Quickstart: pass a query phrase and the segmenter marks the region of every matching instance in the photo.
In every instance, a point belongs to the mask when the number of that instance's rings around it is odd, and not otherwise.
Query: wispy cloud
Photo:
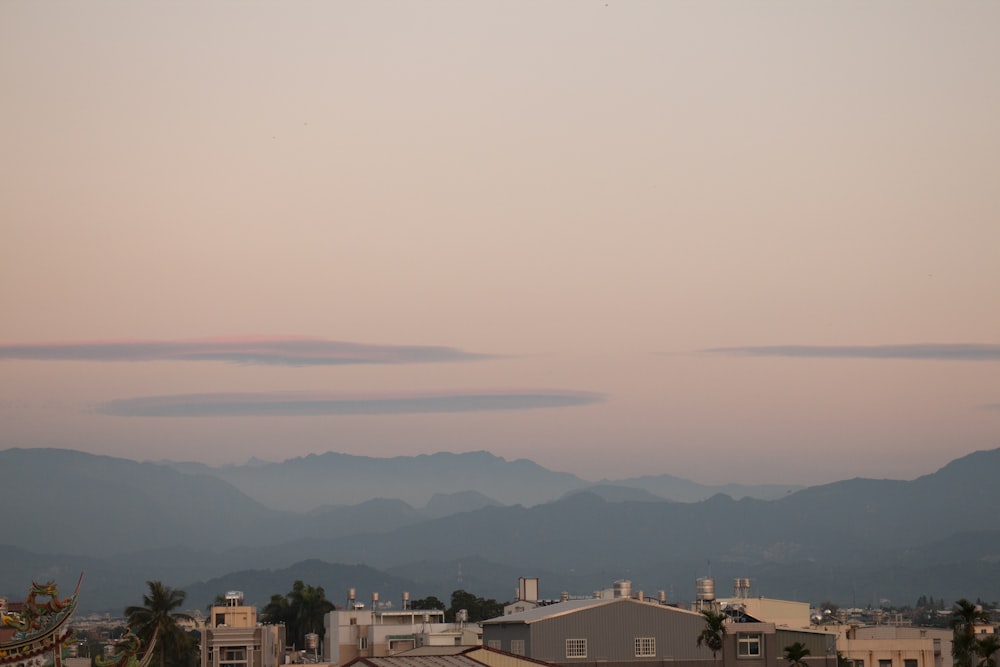
[[[588,392],[545,390],[521,390],[503,391],[487,390],[456,393],[373,395],[340,395],[306,392],[215,393],[139,397],[111,401],[99,406],[97,411],[102,414],[127,417],[212,417],[279,416],[367,415],[471,412],[539,409],[581,406],[602,402],[604,395]]]
[[[827,358],[936,360],[967,361],[1000,361],[1000,345],[992,344],[902,344],[896,345],[853,346],[809,346],[795,345],[713,348],[704,351],[710,353],[747,356],[770,357]]]
[[[97,361],[102,362],[143,361],[207,361],[246,364],[303,366],[312,365],[432,363],[461,361],[490,358],[490,355],[471,353],[451,347],[423,346],[389,346],[327,340],[321,338],[253,336],[178,340],[139,340],[1,344],[0,359]]]

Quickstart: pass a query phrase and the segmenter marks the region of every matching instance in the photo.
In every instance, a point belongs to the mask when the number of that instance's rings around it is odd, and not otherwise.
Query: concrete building
[[[379,609],[377,594],[373,601],[373,608],[367,608],[350,597],[347,609],[331,611],[326,615],[324,623],[326,640],[323,655],[325,660],[334,665],[343,665],[358,658],[370,658],[390,656],[419,647],[429,646],[468,647],[481,645],[482,631],[478,624],[471,624],[460,621],[456,623],[446,623],[442,610],[418,610],[408,609],[408,599],[404,596],[403,609]]]
[[[735,620],[746,619],[774,624],[779,627],[809,630],[814,627],[812,622],[809,603],[753,596],[751,589],[751,580],[747,578],[735,578],[733,582],[733,597],[716,599],[717,607]],[[711,588],[714,591],[714,582]]]
[[[483,641],[487,647],[559,665],[577,665],[581,667],[650,667],[649,663],[669,663],[678,667],[772,667],[783,658],[783,648],[797,641],[809,648],[811,655],[807,662],[812,667],[837,667],[835,634],[819,631],[778,627],[775,623],[755,622],[729,623],[721,657],[715,659],[709,649],[697,646],[697,637],[706,625],[701,613],[666,605],[654,600],[621,596],[609,598],[598,597],[565,601],[483,621]]]
[[[225,597],[225,606],[212,606],[206,625],[201,631],[201,667],[275,667],[285,663],[285,629],[283,625],[266,625],[258,623],[256,607],[243,605],[243,593],[231,590]]]
[[[952,641],[952,632],[948,629],[887,625],[862,626],[839,625],[835,626],[823,626],[825,630],[837,632],[837,649],[842,656],[853,663],[853,667],[951,667],[953,660],[951,653]]]

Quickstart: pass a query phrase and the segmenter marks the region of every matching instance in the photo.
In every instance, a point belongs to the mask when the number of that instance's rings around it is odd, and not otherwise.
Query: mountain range
[[[224,590],[243,590],[249,602],[264,605],[273,593],[287,593],[296,578],[325,588],[330,599],[340,603],[348,587],[396,601],[405,590],[414,598],[434,595],[444,600],[458,588],[501,600],[511,599],[518,576],[539,576],[544,597],[557,597],[562,590],[582,595],[625,577],[649,594],[662,589],[671,601],[692,600],[697,576],[750,577],[755,595],[862,606],[885,598],[904,605],[923,595],[949,599],[997,596],[1000,586],[1000,533],[993,520],[1000,508],[1000,449],[973,453],[913,481],[854,479],[813,487],[728,485],[714,488],[667,475],[594,483],[523,460],[509,462],[485,452],[380,459],[332,453],[284,461],[215,468],[193,463],[141,462],[56,449],[0,450],[0,477],[7,506],[0,537],[0,596],[19,600],[32,580],[54,579],[65,587],[84,571],[80,610],[117,613],[140,600],[147,580],[156,579],[187,592],[191,608],[202,608]]]

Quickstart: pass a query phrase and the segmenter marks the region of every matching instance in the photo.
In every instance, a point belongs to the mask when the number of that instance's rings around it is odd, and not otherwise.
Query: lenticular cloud
[[[813,346],[793,345],[717,348],[706,350],[710,353],[750,356],[773,357],[824,358],[880,359],[936,360],[953,361],[1000,361],[1000,345],[992,344],[900,344],[894,345],[849,346]]]
[[[91,341],[38,344],[30,343],[0,345],[0,359],[92,361],[102,362],[141,361],[206,361],[242,364],[304,366],[315,365],[438,363],[484,359],[490,356],[466,352],[455,348],[434,346],[398,346],[365,344],[306,337],[238,337],[232,338],[197,339],[164,341]]]
[[[374,415],[524,410],[580,406],[601,402],[603,395],[587,392],[548,390],[483,390],[454,393],[435,393],[380,395],[342,395],[307,392],[211,393],[137,397],[112,401],[99,406],[97,411],[102,414],[124,417],[208,417]]]

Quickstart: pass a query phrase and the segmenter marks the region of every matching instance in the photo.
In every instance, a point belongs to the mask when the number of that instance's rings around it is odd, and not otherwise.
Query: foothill
[[[525,667],[532,665],[613,667],[996,667],[998,643],[996,532],[982,521],[1000,508],[995,480],[1000,468],[1000,450],[977,452],[913,481],[849,480],[820,487],[704,487],[666,476],[591,483],[523,461],[509,462],[483,452],[382,460],[332,455],[226,469],[166,463],[141,463],[60,450],[5,450],[0,455],[11,493],[42,477],[52,485],[46,501],[8,518],[8,533],[19,535],[19,545],[1,547],[0,590],[0,667],[276,667],[285,664],[381,667]],[[107,512],[105,488],[130,488],[130,502],[114,512],[115,522],[90,520]],[[975,488],[977,512],[968,512],[965,500],[947,489]]]

